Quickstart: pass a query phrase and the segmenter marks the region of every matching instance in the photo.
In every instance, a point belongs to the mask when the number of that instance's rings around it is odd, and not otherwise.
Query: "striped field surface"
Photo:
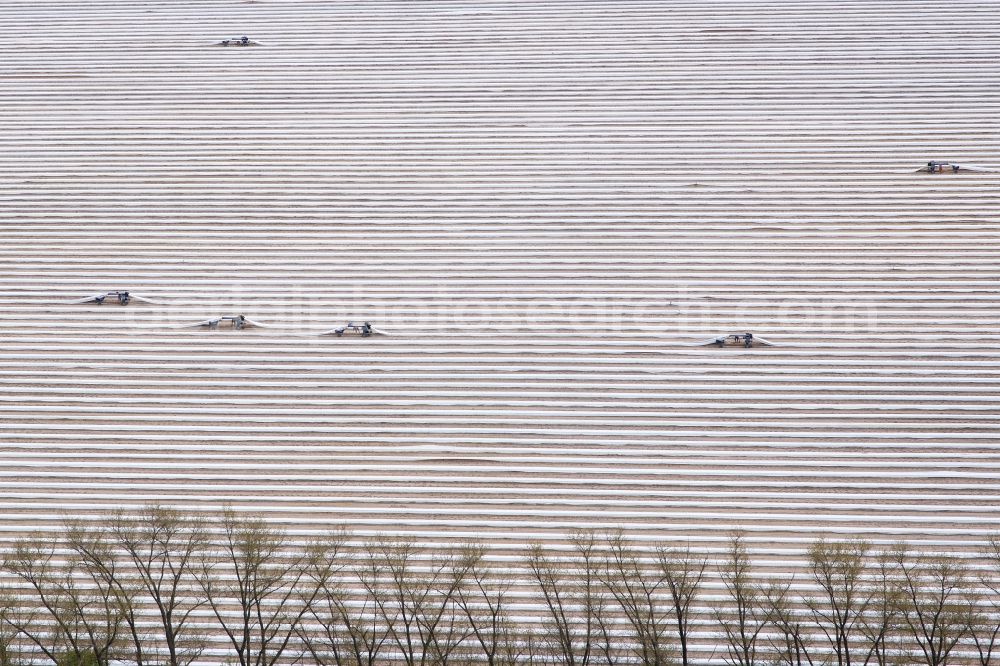
[[[114,508],[162,502],[194,511],[224,506],[259,512],[299,537],[341,523],[361,537],[400,533],[433,544],[480,538],[510,556],[535,539],[557,550],[574,528],[621,528],[640,542],[672,539],[715,553],[733,528],[744,528],[754,557],[773,567],[791,566],[817,535],[863,535],[880,545],[900,539],[968,553],[1000,526],[1000,80],[997,6],[987,1],[770,2],[599,1],[68,1],[0,0],[0,541]],[[240,313],[267,326],[243,330],[184,328],[184,324]],[[698,346],[718,335],[749,331],[774,343],[760,348]],[[349,321],[369,321],[390,335],[367,338],[317,335]],[[154,302],[71,304],[76,299],[121,288]],[[917,173],[930,159],[982,168],[942,174]],[[215,44],[243,34],[259,44],[245,48]]]

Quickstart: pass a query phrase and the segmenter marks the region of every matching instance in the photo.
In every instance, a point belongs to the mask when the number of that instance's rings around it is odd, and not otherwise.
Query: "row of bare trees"
[[[410,666],[518,665],[599,666],[630,664],[669,666],[715,661],[737,666],[788,665],[884,666],[965,664],[1000,665],[1000,540],[973,557],[914,553],[902,544],[875,551],[864,540],[815,541],[805,561],[768,563],[752,561],[743,534],[733,533],[724,552],[707,556],[685,548],[639,546],[621,534],[577,533],[562,551],[535,546],[509,562],[476,544],[433,549],[405,540],[381,538],[359,543],[343,531],[331,531],[301,543],[256,516],[227,511],[213,520],[189,517],[169,508],[149,507],[137,513],[118,512],[99,522],[68,521],[61,530],[18,540],[1,553],[5,587],[0,596],[0,666],[43,662],[63,666],[100,666],[116,663],[152,666],[228,663],[251,666],[297,663],[325,666],[373,666],[395,662]]]

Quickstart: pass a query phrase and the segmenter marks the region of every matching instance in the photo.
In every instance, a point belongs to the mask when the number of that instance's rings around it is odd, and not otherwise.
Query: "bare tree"
[[[906,549],[898,549],[896,565],[902,586],[903,600],[902,619],[919,650],[918,654],[926,666],[946,666],[960,640],[969,634],[974,618],[974,610],[967,597],[968,570],[956,557],[946,555],[930,556],[924,555],[910,556]]]
[[[808,554],[810,571],[813,580],[823,593],[817,597],[808,596],[803,599],[812,614],[814,622],[829,643],[837,666],[850,666],[858,661],[855,656],[856,630],[867,612],[871,601],[865,581],[870,547],[868,543],[859,539],[831,542],[821,538],[812,545]],[[864,651],[859,645],[856,650]]]
[[[983,556],[988,568],[979,577],[980,584],[990,591],[991,595],[975,595],[974,599],[977,611],[970,629],[971,637],[976,648],[979,666],[992,666],[999,661],[998,654],[1000,650],[1000,535],[994,534],[989,537]]]
[[[900,544],[888,550],[882,550],[875,556],[867,582],[869,604],[867,613],[860,618],[859,630],[864,637],[866,645],[862,662],[865,666],[873,665],[882,666],[896,666],[903,657],[904,651],[901,644],[901,618],[903,596],[895,568],[899,551],[906,548]]]
[[[351,567],[358,564],[356,558],[345,554],[346,531],[340,530],[331,534],[327,551],[322,557],[310,557],[307,573],[311,583],[319,592],[309,609],[309,627],[300,626],[299,633],[312,660],[319,666],[374,666],[388,635],[388,630],[379,620],[374,602],[369,595],[359,598],[344,585],[343,578],[350,573],[359,573]]]
[[[205,646],[205,637],[191,622],[192,614],[204,605],[205,600],[197,584],[197,569],[208,543],[203,520],[183,516],[178,510],[156,506],[148,506],[137,513],[117,512],[110,517],[110,530],[118,546],[123,550],[134,569],[135,583],[145,602],[152,602],[157,611],[159,641],[166,648],[166,656],[157,650],[154,657],[157,664],[165,663],[171,666],[187,666],[199,658]],[[136,645],[136,654],[142,657],[141,647]]]
[[[485,548],[482,544],[471,544],[462,548],[453,573],[461,582],[456,588],[455,599],[465,618],[466,623],[488,666],[515,666],[519,653],[518,644],[519,628],[511,618],[508,609],[508,595],[512,582],[508,576],[488,565],[484,560]]]
[[[671,603],[666,597],[666,575],[662,568],[644,564],[634,546],[619,532],[608,536],[607,543],[609,551],[604,572],[603,582],[623,612],[632,630],[636,654],[644,666],[664,666],[671,663],[673,652],[668,635],[671,627]]]
[[[18,644],[20,633],[17,628],[15,618],[18,614],[17,597],[5,588],[0,588],[0,666],[13,666],[20,660],[20,652]]]
[[[980,666],[993,666],[997,661],[998,638],[1000,638],[1000,624],[997,619],[995,608],[995,602],[987,596],[970,589],[966,593],[967,598],[973,609],[970,619],[968,634],[976,650],[976,663]]]
[[[205,557],[198,572],[198,581],[207,603],[233,648],[240,666],[271,666],[282,659],[299,629],[300,623],[319,593],[319,588],[309,583],[310,559],[325,556],[324,544],[320,541],[303,550],[290,548],[284,533],[270,526],[258,517],[242,516],[227,508],[223,513],[221,557]],[[235,615],[226,611],[231,605],[237,608]]]
[[[119,568],[118,557],[112,536],[104,526],[78,520],[68,520],[65,524],[65,541],[67,546],[76,556],[78,561],[88,572],[90,576],[100,581],[101,589],[106,589],[113,598],[131,641],[133,654],[131,656],[137,666],[147,666],[152,659],[155,663],[155,650],[152,639],[145,631],[140,621],[139,608],[141,604],[139,597],[141,592],[138,584]]]
[[[431,664],[446,666],[456,648],[467,636],[465,628],[459,624],[455,597],[462,580],[453,574],[456,557],[455,552],[431,553],[429,558],[422,558],[423,553],[409,540],[380,539],[367,544],[368,556],[370,563],[366,568],[368,575],[362,577],[362,583],[373,600],[392,640],[407,666],[424,666]]]
[[[794,580],[786,583],[774,582],[763,589],[763,597],[766,602],[766,612],[770,623],[778,633],[768,642],[775,655],[777,666],[802,666],[815,664],[812,654],[813,646],[812,634],[801,613],[796,610],[796,599],[789,593]]]
[[[5,620],[16,632],[26,637],[38,650],[55,663],[83,664],[88,663],[106,664],[113,657],[121,639],[123,619],[114,594],[101,577],[85,567],[75,558],[61,561],[56,557],[58,542],[49,535],[39,535],[18,540],[4,558],[3,568],[21,579],[33,593],[31,597],[20,595],[14,602],[21,610],[8,614]]]
[[[592,532],[586,531],[573,534],[574,558],[555,558],[547,555],[540,544],[533,544],[528,548],[527,565],[542,594],[547,616],[543,626],[543,634],[536,636],[532,649],[536,654],[544,650],[550,652],[557,662],[565,666],[588,666],[602,657],[606,664],[611,659],[614,649],[606,616],[606,598],[601,581],[603,563],[597,551],[597,536]]]
[[[703,557],[696,557],[692,554],[689,543],[684,549],[669,549],[661,547],[656,551],[661,572],[670,592],[676,629],[681,649],[681,666],[689,666],[689,640],[692,605],[696,599],[702,585],[707,567],[707,559]]]
[[[612,596],[603,581],[607,568],[607,559],[601,548],[603,544],[594,530],[578,530],[569,535],[579,567],[579,577],[576,586],[585,620],[593,627],[593,646],[592,663],[612,666],[620,661],[623,652],[620,638],[613,637],[613,620],[609,608]]]
[[[224,511],[218,540],[210,538],[203,522],[154,505],[134,515],[116,512],[103,524],[68,520],[61,535],[41,534],[19,540],[0,554],[2,568],[18,580],[0,591],[0,666],[47,661],[57,666],[105,666],[119,660],[139,666],[190,666],[202,656],[205,636],[194,628],[198,609],[214,616],[241,666],[267,666],[308,661],[319,666],[375,666],[397,657],[408,666],[543,666],[616,666],[622,663],[668,666],[674,661],[673,635],[679,636],[681,665],[690,664],[690,629],[707,571],[706,559],[692,554],[690,548],[641,550],[619,532],[599,537],[589,530],[571,535],[572,554],[555,558],[536,544],[528,548],[527,565],[544,601],[545,617],[540,627],[518,625],[511,607],[512,578],[487,559],[483,544],[439,551],[419,548],[412,541],[384,538],[368,542],[361,554],[349,549],[343,529],[299,546],[259,518]],[[714,610],[729,666],[894,666],[967,664],[1000,666],[1000,535],[992,537],[981,561],[989,565],[976,576],[958,556],[909,553],[904,543],[872,554],[865,541],[815,542],[809,552],[808,588],[794,592],[794,579],[767,583],[755,575],[743,533],[735,531],[718,570],[726,597]]]
[[[521,666],[535,666],[549,663],[546,658],[547,656],[543,647],[547,641],[547,637],[539,632],[534,628],[525,627],[521,633],[518,641],[512,647],[513,651],[511,663]]]
[[[726,648],[725,661],[733,666],[757,666],[760,662],[759,657],[760,637],[769,620],[765,591],[759,582],[753,577],[752,564],[745,543],[745,537],[742,531],[735,531],[731,537],[726,559],[720,566],[719,571],[728,599],[715,611],[716,621],[722,632]]]

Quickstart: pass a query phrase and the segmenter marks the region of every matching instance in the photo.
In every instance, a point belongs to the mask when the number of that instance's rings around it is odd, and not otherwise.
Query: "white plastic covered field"
[[[261,513],[299,537],[343,523],[359,537],[404,533],[434,544],[482,538],[512,563],[532,539],[560,549],[573,528],[622,528],[638,541],[675,540],[715,553],[739,526],[761,565],[791,568],[818,535],[861,535],[880,545],[900,539],[968,553],[1000,526],[1000,87],[997,7],[991,2],[830,1],[294,1],[0,0],[0,544],[32,529],[57,530],[62,519],[161,501],[193,511],[224,506]],[[182,325],[238,313],[267,328],[203,330]],[[746,331],[774,345],[750,349],[695,345]],[[370,322],[389,336],[319,336],[348,322]],[[76,304],[69,302],[118,289],[152,300]],[[982,171],[918,173],[931,160],[978,166]],[[244,35],[260,43],[254,48],[216,48],[218,41]]]

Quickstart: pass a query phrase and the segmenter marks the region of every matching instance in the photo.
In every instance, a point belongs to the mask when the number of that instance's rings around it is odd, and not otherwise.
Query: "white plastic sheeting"
[[[1000,148],[995,7],[983,2],[532,2],[94,2],[63,0],[55,3],[0,2],[5,37],[0,82],[0,539],[59,526],[66,512],[85,517],[158,499],[193,510],[226,504],[259,512],[301,537],[342,522],[362,536],[397,532],[438,544],[477,537],[497,546],[491,556],[508,564],[532,538],[560,551],[574,527],[621,526],[642,544],[671,538],[717,554],[729,529],[744,527],[755,558],[773,568],[792,568],[812,537],[860,534],[884,545],[898,538],[967,554],[999,527],[1000,464],[1000,227],[995,213]],[[249,312],[270,326],[222,336],[178,326],[229,312]],[[761,331],[776,346],[751,353],[689,346],[721,332]],[[68,306],[88,292],[128,288],[152,300],[138,308]],[[315,335],[337,321],[374,321],[393,336],[337,341]],[[913,172],[932,158],[983,166],[954,178]],[[219,39],[246,33],[258,48],[213,48]],[[525,587],[525,613],[538,611]]]

